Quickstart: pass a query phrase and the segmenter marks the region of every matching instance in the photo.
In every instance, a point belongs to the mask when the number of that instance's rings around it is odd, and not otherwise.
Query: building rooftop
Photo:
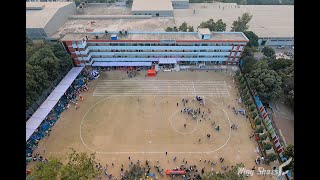
[[[132,6],[132,11],[172,11],[173,9],[171,0],[134,0]]]
[[[199,28],[198,31],[200,34],[205,35],[210,35],[211,33],[209,29],[210,28]]]
[[[136,32],[130,31],[129,30],[128,35],[124,36],[117,33],[118,40],[199,40],[204,41],[199,38],[198,33],[199,32]],[[94,33],[67,33],[62,39],[61,37],[61,41],[81,41],[86,35],[88,38],[88,40],[94,40],[96,39],[96,35],[98,35],[98,39],[109,40],[111,40],[111,36],[116,33],[110,32],[107,34],[103,33],[105,32],[101,32],[96,34]],[[240,32],[230,32],[222,33],[224,32],[220,32],[218,33],[212,33],[211,38],[208,40],[227,41],[248,41],[248,39]]]
[[[26,2],[26,28],[44,28],[46,25],[56,13],[59,9],[63,7],[73,3],[74,2]],[[39,7],[43,7],[42,9]]]

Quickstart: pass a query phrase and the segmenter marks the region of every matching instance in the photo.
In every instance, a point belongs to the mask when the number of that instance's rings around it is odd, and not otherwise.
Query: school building
[[[88,65],[106,67],[146,67],[151,68],[151,66],[166,66],[175,67],[181,65],[197,65],[201,62],[201,65],[228,64],[238,64],[245,46],[249,40],[242,32],[211,32],[206,27],[195,32],[149,32],[127,31],[107,32],[109,31],[99,32],[77,33],[67,33],[60,40],[66,49],[71,55],[76,66],[83,66]]]

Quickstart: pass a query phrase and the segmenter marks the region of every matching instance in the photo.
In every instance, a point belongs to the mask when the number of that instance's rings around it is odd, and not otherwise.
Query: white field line
[[[143,81],[135,80],[100,80],[92,96],[132,96],[136,95],[137,96],[141,95],[146,96],[152,95],[173,96],[181,95],[182,96],[187,95],[188,97],[189,94],[194,96],[195,94],[211,96],[219,95],[225,96],[229,96],[229,93],[226,87],[225,81],[203,81],[171,80],[147,80]],[[130,89],[130,90],[123,92],[124,89]],[[197,92],[195,89],[195,84],[197,87]]]
[[[88,112],[98,104],[103,101],[108,99],[112,97],[108,97],[101,100],[95,104],[91,107],[89,109],[85,115],[83,117],[80,124],[80,133],[79,133],[82,144],[88,149],[98,154],[161,154],[165,152],[154,151],[152,152],[146,152],[142,151],[138,152],[106,152],[96,151],[88,146],[84,141],[82,137],[82,124]],[[218,148],[214,150],[205,152],[174,152],[166,151],[170,154],[210,154],[218,151],[224,147],[229,142],[231,135],[231,128],[228,128],[229,130],[228,138],[224,144]],[[231,122],[230,119],[224,109],[217,103],[211,99],[208,98],[208,99],[219,107],[225,114],[228,120],[230,126],[231,126]],[[56,152],[50,152],[49,153],[56,154],[60,154],[62,153]],[[169,121],[172,117],[174,113],[173,113],[169,119]],[[207,146],[210,148],[211,146],[212,145]]]

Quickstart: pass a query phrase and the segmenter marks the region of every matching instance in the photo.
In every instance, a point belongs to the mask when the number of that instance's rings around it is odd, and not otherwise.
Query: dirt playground
[[[105,167],[106,162],[109,166],[106,170],[119,178],[122,163],[127,170],[129,162],[128,156],[135,162],[139,159],[144,165],[145,160],[151,161],[151,173],[156,173],[158,179],[172,179],[168,176],[161,176],[153,166],[157,164],[157,160],[164,171],[178,167],[185,159],[190,166],[196,164],[198,168],[205,167],[205,173],[212,170],[223,172],[220,165],[231,166],[242,162],[248,170],[257,165],[253,162],[259,155],[256,151],[257,144],[254,140],[249,138],[253,131],[248,120],[242,114],[235,115],[231,107],[241,108],[241,104],[237,103],[237,91],[228,72],[216,72],[212,71],[194,72],[189,71],[173,72],[159,72],[156,77],[145,77],[146,71],[140,71],[136,77],[128,79],[126,71],[103,71],[98,79],[90,82],[88,92],[82,93],[84,100],[79,102],[80,108],[76,110],[74,106],[70,106],[62,115],[53,128],[50,136],[41,140],[38,147],[34,152],[39,152],[45,158],[52,156],[59,157],[64,162],[71,147],[80,152],[96,153],[96,159]],[[182,101],[183,97],[189,99],[185,107],[200,109],[205,112],[205,119],[198,115],[195,121],[188,113],[181,113],[184,108]],[[201,95],[205,92],[205,106],[200,106],[198,102],[191,100],[196,97],[189,94]],[[159,92],[156,96],[148,92],[148,88],[156,84],[159,82],[155,89]],[[259,176],[255,175],[247,179],[274,179],[270,176]],[[209,92],[223,92],[223,96],[216,95],[210,96]],[[132,81],[130,86],[131,90],[127,90],[128,85],[121,81]],[[234,130],[229,127],[234,123],[240,127]],[[213,166],[203,161],[219,162]],[[222,164],[219,160],[220,156],[225,159]],[[265,165],[258,165],[267,169],[272,168]],[[111,87],[107,84],[112,82],[116,84]],[[215,130],[215,126],[220,126],[220,131]],[[35,163],[31,162],[27,166],[30,167]],[[164,93],[175,94],[169,96]],[[180,85],[184,82],[189,85]],[[209,139],[206,134],[212,135]],[[138,85],[137,89],[131,89]],[[108,94],[108,90],[114,92]],[[110,164],[114,162],[114,168]],[[211,114],[207,113],[210,108]],[[214,84],[223,83],[218,86]],[[104,92],[109,95],[104,96]],[[176,161],[172,160],[177,157]],[[134,96],[131,94],[139,94]]]

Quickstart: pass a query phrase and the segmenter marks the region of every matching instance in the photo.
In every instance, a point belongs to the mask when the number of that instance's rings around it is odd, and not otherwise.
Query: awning
[[[176,64],[177,62],[176,58],[159,58],[159,64]]]
[[[119,66],[152,66],[152,62],[95,62],[91,65],[94,66],[110,67]]]
[[[26,123],[26,141],[29,141],[28,140],[34,132],[54,107],[72,83],[80,73],[83,68],[84,67],[73,67],[63,79],[61,80],[59,84],[47,98],[37,110],[30,118]]]

